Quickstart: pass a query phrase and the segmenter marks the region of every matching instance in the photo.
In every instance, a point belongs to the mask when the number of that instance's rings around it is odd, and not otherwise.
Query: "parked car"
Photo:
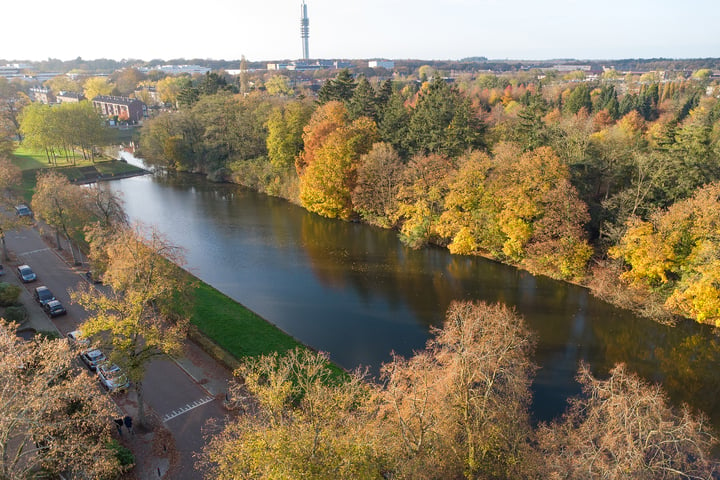
[[[0,265],[0,275],[4,275],[5,272],[4,267],[1,263]]]
[[[25,264],[17,266],[17,272],[19,277],[23,282],[27,283],[35,281],[37,278],[36,274],[33,271],[30,266]]]
[[[26,205],[24,204],[20,204],[15,207],[16,215],[22,217],[34,218],[34,214],[30,208]]]
[[[65,308],[60,301],[56,300],[51,300],[44,304],[43,308],[47,314],[51,317],[57,317],[55,316],[65,315],[67,312]]]
[[[107,361],[107,359],[103,353],[98,349],[91,349],[83,351],[80,355],[80,358],[91,371],[96,371],[98,365],[102,363]]]
[[[78,345],[80,346],[89,347],[90,343],[88,339],[82,337],[82,334],[80,330],[73,330],[75,331],[68,332],[66,336],[70,346],[74,346]]]
[[[36,300],[39,304],[43,306],[50,301],[56,300],[55,296],[54,296],[47,286],[40,286],[35,288],[34,292],[34,296]]]
[[[109,363],[103,363],[97,366],[97,373],[99,381],[104,388],[110,392],[128,389],[130,383],[126,375],[117,365]]]

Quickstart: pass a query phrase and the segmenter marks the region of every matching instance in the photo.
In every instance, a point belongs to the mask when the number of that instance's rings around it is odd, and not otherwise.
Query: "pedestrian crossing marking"
[[[207,396],[198,400],[197,400],[166,414],[162,417],[162,421],[166,422],[185,413],[210,402],[214,400],[214,397],[210,396]]]

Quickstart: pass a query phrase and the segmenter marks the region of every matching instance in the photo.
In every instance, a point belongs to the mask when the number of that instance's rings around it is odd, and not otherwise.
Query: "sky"
[[[570,58],[591,60],[633,58],[687,58],[720,57],[720,0],[464,0],[369,0],[348,2],[343,0],[306,0],[310,22],[309,57],[328,59],[407,59],[450,60],[479,56],[500,60],[509,59],[537,60]],[[191,58],[236,60],[244,56],[251,61],[290,60],[301,58],[300,19],[301,0],[206,0],[189,2],[166,0],[125,0],[119,3],[96,0],[68,0],[60,3],[48,0],[34,0],[29,4],[13,1],[2,7],[3,21],[0,30],[0,60],[87,59],[164,59]]]

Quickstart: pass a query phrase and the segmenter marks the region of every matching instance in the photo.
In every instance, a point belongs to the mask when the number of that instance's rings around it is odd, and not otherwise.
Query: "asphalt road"
[[[177,449],[180,455],[181,469],[173,478],[190,480],[200,478],[200,473],[194,470],[194,454],[200,451],[204,444],[203,428],[210,418],[221,419],[227,414],[218,400],[214,398],[208,390],[198,383],[176,362],[165,357],[160,357],[149,364],[143,385],[146,404],[165,424],[174,436]],[[38,231],[34,228],[6,234],[7,247],[18,263],[29,264],[38,277],[37,281],[24,285],[32,295],[35,286],[46,285],[67,309],[68,314],[51,320],[63,336],[68,332],[76,329],[86,320],[88,313],[79,305],[71,303],[69,292],[86,281],[81,271],[73,270],[51,247],[44,243]],[[6,275],[15,275],[16,262],[5,262]]]

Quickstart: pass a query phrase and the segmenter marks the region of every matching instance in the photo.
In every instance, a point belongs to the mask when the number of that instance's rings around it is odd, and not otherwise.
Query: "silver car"
[[[92,371],[96,371],[98,365],[108,360],[107,359],[103,352],[98,349],[91,349],[85,351],[80,354],[81,359],[86,366]]]
[[[97,366],[97,372],[98,378],[102,386],[111,393],[117,391],[124,390],[129,387],[130,383],[126,375],[117,365],[109,363],[103,363]]]

